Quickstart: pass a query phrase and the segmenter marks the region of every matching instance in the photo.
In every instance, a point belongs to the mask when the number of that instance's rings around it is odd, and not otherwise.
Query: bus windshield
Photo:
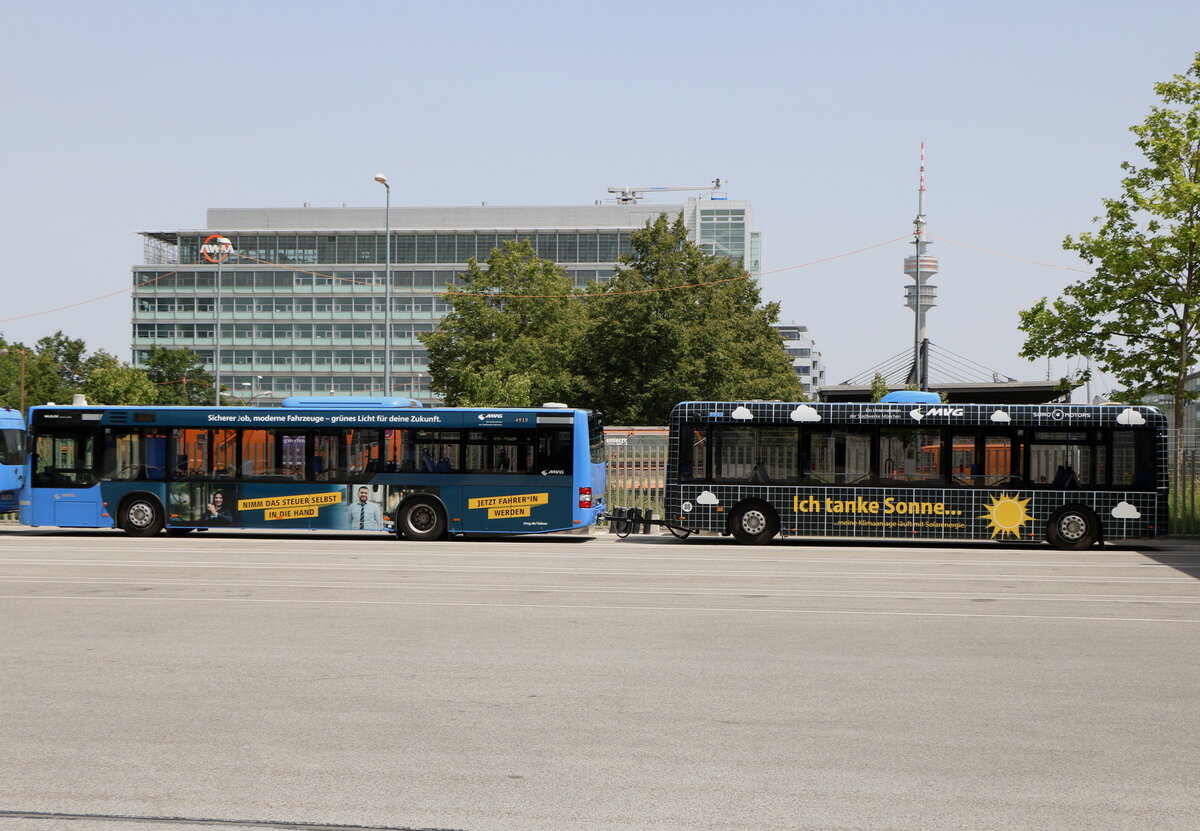
[[[24,431],[16,429],[0,429],[0,465],[21,465],[24,461],[23,453]]]

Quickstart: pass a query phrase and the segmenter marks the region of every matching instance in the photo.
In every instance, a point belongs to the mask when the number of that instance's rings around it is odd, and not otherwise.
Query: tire
[[[440,539],[446,536],[447,526],[444,508],[438,500],[425,496],[416,496],[405,501],[399,508],[396,521],[397,534],[405,539],[416,541],[426,541]]]
[[[730,531],[738,543],[745,545],[761,545],[767,543],[778,533],[779,523],[776,511],[763,501],[751,500],[737,504],[729,518]]]
[[[121,527],[129,536],[152,536],[157,534],[162,530],[164,523],[164,515],[161,507],[156,499],[146,496],[138,496],[127,500],[123,503],[120,512]]]
[[[1048,543],[1061,550],[1084,550],[1094,545],[1101,538],[1101,527],[1097,516],[1087,507],[1075,505],[1065,505],[1054,512],[1050,517],[1047,524],[1046,536]]]

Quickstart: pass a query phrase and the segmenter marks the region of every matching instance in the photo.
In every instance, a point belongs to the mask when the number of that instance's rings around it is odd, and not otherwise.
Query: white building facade
[[[563,265],[576,286],[611,277],[620,255],[631,253],[630,236],[659,214],[682,215],[691,237],[708,253],[743,260],[749,273],[758,276],[761,245],[748,201],[706,197],[687,199],[684,204],[600,204],[585,206],[392,207],[386,221],[384,208],[209,209],[205,229],[143,232],[145,261],[133,267],[133,360],[141,365],[151,347],[186,348],[200,355],[210,373],[215,369],[218,295],[221,378],[228,399],[264,404],[291,395],[382,395],[385,352],[385,274],[391,276],[391,394],[430,401],[427,351],[418,339],[450,309],[442,296],[473,257],[482,262],[503,241],[529,239],[539,256]],[[200,249],[214,234],[228,239],[235,253],[217,266]],[[390,229],[390,252],[384,229]]]
[[[814,399],[818,390],[825,382],[825,369],[820,351],[816,347],[807,327],[793,323],[778,323],[774,326],[784,339],[784,347],[791,361],[793,368],[807,395]]]

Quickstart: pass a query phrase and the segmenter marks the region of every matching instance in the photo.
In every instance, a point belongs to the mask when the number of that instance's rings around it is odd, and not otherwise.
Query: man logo
[[[212,263],[223,263],[234,251],[231,242],[228,238],[214,234],[206,238],[200,248],[200,252],[205,259]]]

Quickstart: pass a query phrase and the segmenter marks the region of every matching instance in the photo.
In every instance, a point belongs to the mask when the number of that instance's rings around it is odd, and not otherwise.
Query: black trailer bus
[[[683,402],[670,415],[664,523],[680,536],[700,530],[731,534],[742,544],[762,544],[777,536],[936,540],[1047,541],[1060,549],[1084,549],[1100,541],[1166,535],[1168,522],[1167,423],[1157,408],[1115,405],[972,405],[919,401],[912,403]]]

